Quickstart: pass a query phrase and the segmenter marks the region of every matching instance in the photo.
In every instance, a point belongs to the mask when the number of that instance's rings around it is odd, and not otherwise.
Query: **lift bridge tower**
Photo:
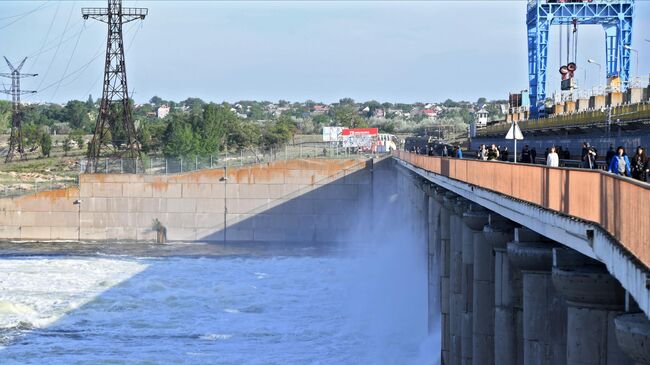
[[[622,86],[629,82],[630,58],[630,47],[632,39],[632,24],[634,8],[634,0],[529,0],[527,8],[527,28],[531,117],[536,118],[545,115],[544,104],[546,96],[547,63],[548,53],[549,30],[552,25],[589,25],[600,24],[604,27],[606,46],[606,74],[608,78],[620,77]]]

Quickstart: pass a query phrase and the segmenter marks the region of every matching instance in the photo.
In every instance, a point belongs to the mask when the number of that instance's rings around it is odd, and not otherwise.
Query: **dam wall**
[[[163,175],[121,174],[84,174],[80,176],[79,187],[45,192],[14,198],[0,199],[0,240],[109,240],[152,241],[156,239],[155,221],[166,228],[168,240],[190,241],[267,242],[341,242],[350,238],[349,232],[357,226],[372,196],[372,160],[339,160],[305,159],[301,160],[282,161],[245,167],[213,170],[204,170],[190,173]]]

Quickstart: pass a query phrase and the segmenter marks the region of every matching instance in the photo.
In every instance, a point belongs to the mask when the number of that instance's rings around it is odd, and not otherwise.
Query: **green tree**
[[[37,149],[41,139],[42,129],[38,126],[32,123],[28,123],[30,124],[23,125],[22,128],[23,147],[29,151],[33,151]]]
[[[149,101],[150,104],[154,104],[155,106],[159,106],[165,103],[165,101],[161,98],[157,96],[153,96]]]
[[[166,156],[175,157],[184,157],[196,155],[196,150],[195,135],[190,124],[184,121],[178,116],[174,116],[168,125],[163,140],[163,152]]]
[[[230,133],[234,133],[238,127],[238,118],[230,109],[227,105],[219,105],[211,103],[206,106],[203,112],[202,124],[196,130],[201,139],[201,145],[202,153],[207,154],[212,154],[222,149],[226,139],[225,136]]]
[[[283,114],[272,124],[268,125],[261,139],[262,144],[266,148],[277,148],[286,145],[293,137],[296,130],[296,126],[291,117],[287,114]]]
[[[93,99],[91,94],[89,94],[89,96],[86,102],[86,108],[89,109],[93,109],[95,107],[95,103]]]
[[[42,133],[41,136],[40,141],[40,145],[43,158],[44,157],[50,157],[50,154],[52,146],[52,141],[51,136],[47,133]]]
[[[64,156],[68,156],[67,155],[71,148],[71,139],[68,135],[63,141],[62,147],[64,152]]]
[[[63,110],[66,120],[72,128],[81,128],[87,122],[88,118],[88,109],[87,104],[77,100],[72,100],[67,103]]]
[[[351,105],[345,105],[336,108],[334,115],[334,119],[338,125],[345,127],[352,128],[362,128],[367,126],[367,124],[363,118],[358,114],[355,106]]]
[[[354,106],[355,104],[355,103],[354,99],[350,98],[343,98],[339,100],[339,105],[344,106]]]
[[[84,131],[81,129],[75,129],[70,133],[69,137],[71,141],[74,141],[77,145],[79,149],[83,149],[84,143],[84,138],[83,140],[84,135]]]

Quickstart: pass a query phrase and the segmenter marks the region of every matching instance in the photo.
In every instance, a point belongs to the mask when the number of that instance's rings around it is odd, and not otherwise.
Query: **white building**
[[[483,108],[480,109],[480,110],[476,112],[476,128],[481,128],[487,126],[488,120],[488,112]]]
[[[168,115],[170,111],[170,107],[167,105],[161,105],[157,110],[157,116],[159,119],[163,119],[164,118]]]

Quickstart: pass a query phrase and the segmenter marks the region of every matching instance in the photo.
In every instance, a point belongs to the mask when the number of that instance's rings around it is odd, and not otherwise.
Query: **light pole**
[[[73,202],[73,205],[77,205],[78,207],[78,242],[80,242],[81,224],[81,206],[82,200],[78,199]]]
[[[636,65],[635,78],[638,78],[639,76],[639,54],[638,50],[632,48],[628,45],[625,45],[624,48],[629,50],[635,53],[636,55]]]
[[[601,64],[596,62],[596,61],[592,59],[588,59],[587,62],[591,64],[594,64],[598,66],[598,74],[597,78],[598,82],[598,88],[600,88],[600,82],[601,68],[602,68]]]

